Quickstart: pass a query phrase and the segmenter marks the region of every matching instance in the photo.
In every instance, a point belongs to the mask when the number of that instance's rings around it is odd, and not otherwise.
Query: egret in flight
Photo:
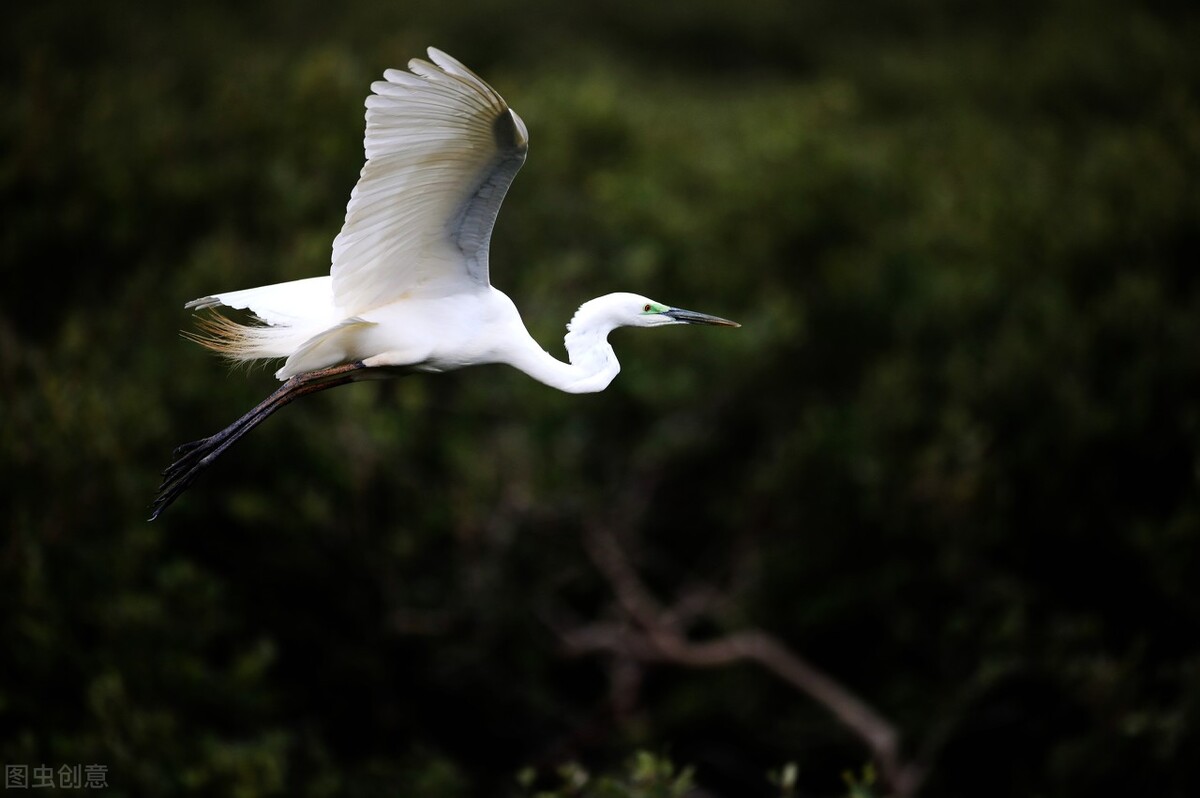
[[[302,396],[355,381],[418,372],[440,372],[478,364],[507,364],[550,386],[573,394],[603,391],[620,369],[607,335],[618,326],[651,327],[681,324],[739,326],[726,319],[673,307],[633,293],[612,293],[583,303],[569,323],[565,341],[569,363],[549,355],[529,334],[513,301],[489,283],[489,248],[494,222],[510,184],[527,156],[527,126],[493,88],[455,59],[431,47],[428,60],[412,59],[408,71],[387,70],[366,99],[365,164],[348,203],[344,225],[333,243],[330,275],[216,294],[186,303],[192,309],[223,307],[250,311],[256,319],[245,326],[217,313],[201,320],[198,342],[233,360],[285,359],[275,375],[284,384],[252,410],[213,436],[177,447],[152,506],[151,520],[164,511],[219,454],[281,407]]]

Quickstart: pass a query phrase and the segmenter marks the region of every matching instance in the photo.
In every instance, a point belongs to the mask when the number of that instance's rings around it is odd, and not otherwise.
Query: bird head
[[[714,316],[667,305],[637,294],[629,293],[613,293],[590,301],[580,308],[582,314],[602,320],[612,327],[624,326],[635,327],[653,327],[680,324],[695,324],[734,327],[740,327],[738,323]]]

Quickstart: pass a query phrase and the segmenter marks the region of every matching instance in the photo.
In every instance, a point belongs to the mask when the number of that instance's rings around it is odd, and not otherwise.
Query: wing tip
[[[523,153],[528,150],[528,131],[524,122],[513,109],[506,107],[496,118],[493,124],[493,132],[497,146],[502,150],[515,150]]]
[[[471,79],[483,83],[482,79],[457,59],[436,47],[428,46],[426,52],[431,62],[443,71],[449,74]]]

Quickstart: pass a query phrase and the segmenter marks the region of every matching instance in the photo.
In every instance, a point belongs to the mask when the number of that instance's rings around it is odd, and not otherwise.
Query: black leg
[[[173,453],[174,461],[163,473],[163,479],[151,508],[150,521],[155,519],[192,484],[196,477],[230,446],[276,411],[292,401],[303,396],[363,379],[370,369],[360,362],[331,367],[294,376],[258,405],[224,429],[210,437],[178,446]]]

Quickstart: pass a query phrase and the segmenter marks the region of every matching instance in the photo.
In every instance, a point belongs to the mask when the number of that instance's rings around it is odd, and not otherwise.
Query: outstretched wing
[[[345,224],[333,244],[332,275],[334,302],[344,312],[354,314],[412,295],[442,295],[488,284],[488,249],[494,222],[510,183],[526,158],[528,135],[524,122],[489,85],[456,60],[434,48],[428,50],[432,63],[417,58],[409,62],[410,72],[387,70],[384,81],[374,82],[366,103],[365,164],[348,203]]]

